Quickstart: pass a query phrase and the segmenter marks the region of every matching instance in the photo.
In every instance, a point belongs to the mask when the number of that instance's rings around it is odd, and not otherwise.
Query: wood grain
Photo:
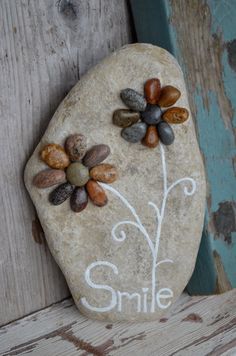
[[[96,355],[100,356],[109,355],[135,355],[182,356],[187,355],[196,356],[215,355],[236,355],[236,289],[222,295],[207,297],[191,297],[183,294],[167,316],[159,321],[142,323],[110,323],[88,320],[80,314],[70,299],[52,306],[6,326],[0,329],[0,355],[4,356],[23,355],[46,356],[51,355],[75,356],[80,355]]]
[[[69,293],[61,273],[52,258],[45,243],[40,225],[24,186],[22,176],[24,166],[58,105],[82,74],[113,50],[131,41],[132,35],[130,30],[128,9],[125,0],[39,0],[0,0],[0,76],[1,80],[0,95],[1,133],[0,145],[2,174],[0,179],[2,208],[0,219],[1,239],[0,262],[0,324],[3,324],[65,298]]]

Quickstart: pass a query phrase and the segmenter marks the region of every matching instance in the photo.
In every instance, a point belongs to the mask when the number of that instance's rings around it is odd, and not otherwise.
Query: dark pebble
[[[59,205],[63,203],[66,199],[70,197],[73,192],[74,187],[69,183],[68,182],[60,185],[49,194],[49,200],[51,204],[55,205]]]
[[[135,111],[144,111],[146,107],[147,103],[145,98],[140,94],[134,90],[129,88],[128,88],[121,91],[120,96],[123,102],[131,109]]]
[[[97,165],[106,159],[110,153],[110,149],[108,145],[103,144],[99,144],[94,146],[86,152],[86,153],[83,159],[83,163],[86,167],[90,168],[95,166]]]
[[[148,104],[147,105],[146,110],[141,113],[142,120],[149,125],[154,125],[158,124],[159,121],[160,123],[162,113],[160,107],[156,105]]]
[[[117,109],[113,114],[113,124],[120,127],[126,127],[130,126],[135,123],[139,121],[140,117],[140,114],[137,112],[132,111],[128,109]]]
[[[129,127],[125,128],[121,131],[121,135],[125,140],[129,142],[134,143],[141,141],[144,137],[146,133],[147,129],[147,125],[143,122],[138,122]]]
[[[76,188],[75,188],[73,193],[70,199],[70,203],[71,209],[75,212],[80,212],[85,209],[88,203],[88,196],[86,191],[84,187],[78,187]]]
[[[173,143],[174,139],[175,138],[174,133],[170,125],[167,123],[163,121],[162,121],[157,125],[157,129],[159,138],[164,145],[169,145]]]

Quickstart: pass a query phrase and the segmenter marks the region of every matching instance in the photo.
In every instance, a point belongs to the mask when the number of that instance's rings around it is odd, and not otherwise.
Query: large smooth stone
[[[125,107],[120,98],[120,90],[130,87],[142,94],[145,81],[155,77],[160,79],[162,86],[173,85],[181,91],[181,96],[175,105],[189,109],[186,90],[181,70],[175,59],[165,50],[151,45],[135,44],[124,47],[104,60],[85,75],[62,102],[52,119],[44,135],[28,163],[25,172],[25,183],[36,208],[51,251],[65,276],[76,304],[80,311],[88,317],[100,319],[137,321],[159,319],[182,293],[193,271],[201,237],[205,203],[205,183],[203,163],[200,155],[191,114],[188,120],[182,124],[172,126],[175,134],[175,142],[167,147],[160,144],[151,150],[140,142],[131,144],[120,136],[121,129],[112,123],[113,112],[117,109]],[[108,197],[108,204],[101,208],[89,202],[85,210],[77,214],[70,210],[70,199],[58,206],[52,206],[48,200],[48,195],[52,188],[39,189],[32,184],[33,178],[39,171],[46,168],[46,164],[40,160],[39,153],[45,144],[52,143],[63,145],[68,135],[79,133],[87,136],[88,148],[98,144],[105,144],[110,147],[111,153],[104,163],[116,165],[120,179],[109,185],[101,184]]]

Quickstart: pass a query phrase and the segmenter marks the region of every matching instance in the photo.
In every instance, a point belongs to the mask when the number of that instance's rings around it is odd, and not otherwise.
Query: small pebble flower
[[[175,87],[168,85],[162,88],[159,78],[153,78],[146,81],[144,85],[144,96],[132,89],[128,88],[121,91],[120,96],[124,104],[130,109],[118,109],[113,114],[113,123],[122,128],[121,135],[126,141],[134,143],[141,141],[148,147],[153,148],[157,146],[160,140],[164,145],[169,145],[173,143],[175,136],[172,128],[169,124],[179,124],[184,122],[189,118],[189,113],[187,109],[173,106],[181,96],[181,92]]]
[[[43,170],[36,175],[33,180],[33,184],[39,188],[47,188],[59,184],[49,195],[49,200],[52,205],[61,205],[66,199],[70,198],[70,207],[75,212],[80,212],[85,209],[88,203],[88,196],[95,206],[101,207],[107,204],[108,200],[105,191],[98,182],[111,183],[117,179],[117,170],[115,166],[107,163],[101,163],[107,158],[110,153],[110,149],[108,145],[102,144],[96,145],[88,150],[85,136],[78,134],[73,134],[68,137],[65,143],[65,148],[57,144],[49,144],[44,147],[40,153],[41,158],[50,168]]]

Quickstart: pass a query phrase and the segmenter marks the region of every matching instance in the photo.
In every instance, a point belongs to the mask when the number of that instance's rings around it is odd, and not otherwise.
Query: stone
[[[129,88],[128,88],[121,90],[120,96],[125,105],[126,105],[131,109],[135,111],[144,111],[146,107],[147,103],[145,98],[141,94],[134,90]]]
[[[89,197],[94,205],[101,207],[105,206],[107,204],[108,200],[105,192],[103,188],[95,181],[91,179],[88,182],[86,185],[86,189],[88,193]]]
[[[112,183],[117,179],[118,175],[118,174],[117,170],[115,166],[110,164],[101,164],[94,167],[90,170],[90,176],[93,180],[98,181],[105,183]]]
[[[82,163],[78,162],[73,162],[75,163],[71,163],[67,169],[66,174],[67,179],[71,184],[79,187],[83,186],[88,182],[89,178],[89,172],[88,168],[83,165]]]
[[[170,145],[174,142],[175,136],[173,130],[170,125],[166,122],[165,121],[161,121],[157,126],[158,135],[161,141],[164,145]]]
[[[145,97],[147,101],[147,103],[152,104],[158,104],[158,100],[160,96],[161,90],[161,84],[159,79],[157,78],[153,78],[148,80],[147,80],[144,86],[144,89]]]
[[[158,105],[162,107],[168,107],[174,105],[179,98],[180,98],[181,94],[180,90],[170,85],[168,85],[162,88],[160,97],[158,101]]]
[[[140,117],[140,116],[139,112],[135,112],[128,109],[117,109],[113,114],[113,124],[114,124],[120,127],[126,127],[130,126],[135,123],[139,121]]]
[[[63,169],[67,167],[70,163],[69,158],[65,152],[63,147],[57,144],[49,144],[45,146],[44,147],[41,152],[41,158],[49,167],[57,169]]]
[[[73,192],[70,199],[70,204],[72,211],[78,213],[82,211],[87,207],[88,201],[88,195],[85,188],[83,187],[76,187]]]
[[[49,196],[49,202],[54,205],[59,205],[63,203],[64,203],[65,200],[70,197],[73,192],[74,187],[69,183],[67,182],[60,185],[51,192]]]
[[[39,172],[33,179],[33,184],[38,188],[42,189],[50,187],[54,185],[59,184],[65,182],[65,180],[66,176],[64,171],[63,170],[51,169],[46,169],[44,170]]]
[[[185,108],[177,107],[174,107],[167,109],[163,115],[162,116],[163,120],[164,120],[169,123],[174,124],[180,124],[184,122],[188,119],[189,115],[189,113],[187,109]]]
[[[87,317],[103,320],[136,322],[158,320],[164,316],[179,297],[187,284],[194,268],[202,233],[206,197],[205,186],[204,168],[198,145],[182,72],[176,60],[173,56],[163,49],[149,44],[132,44],[124,47],[102,61],[84,76],[61,103],[27,165],[25,171],[25,183],[35,206],[52,254],[55,258],[65,276],[74,300],[79,310]],[[79,215],[71,211],[69,200],[58,206],[52,206],[48,200],[49,189],[39,189],[33,185],[33,177],[46,166],[39,158],[39,152],[48,142],[63,145],[68,136],[74,133],[83,134],[87,139],[89,148],[98,144],[107,144],[111,151],[106,161],[117,168],[119,178],[111,184],[99,183],[107,195],[108,203],[100,209],[89,200],[87,207]],[[120,136],[121,128],[112,124],[112,113],[119,108],[124,108],[119,92],[129,86],[143,95],[143,85],[149,78],[159,78],[163,86],[168,85],[176,86],[182,93],[177,105],[189,110],[189,119],[182,124],[174,126],[175,138],[173,144],[167,147],[160,142],[156,148],[150,149],[141,143],[129,144]],[[165,208],[159,220],[161,229],[157,231],[158,226],[157,217],[160,212],[165,201]],[[163,185],[164,178],[168,190],[164,194]]]
[[[154,125],[158,124],[158,123],[161,119],[162,112],[161,111],[160,107],[156,105],[148,104],[147,105],[146,110],[141,113],[142,120],[147,124],[150,125]]]
[[[87,167],[89,168],[93,167],[97,165],[106,159],[110,153],[110,148],[108,145],[102,144],[101,144],[93,146],[90,150],[89,149],[86,153],[83,160],[83,164]]]
[[[132,125],[132,126],[125,128],[121,131],[121,136],[127,141],[132,143],[136,143],[142,140],[146,134],[147,126],[144,122],[139,122],[137,123]]]
[[[146,135],[145,136],[143,140],[143,144],[150,148],[154,148],[158,145],[159,141],[159,139],[156,126],[150,125],[147,129]]]
[[[80,161],[83,157],[86,151],[87,147],[87,140],[85,136],[80,134],[71,134],[67,139],[65,143],[65,150],[69,157],[71,161]]]

